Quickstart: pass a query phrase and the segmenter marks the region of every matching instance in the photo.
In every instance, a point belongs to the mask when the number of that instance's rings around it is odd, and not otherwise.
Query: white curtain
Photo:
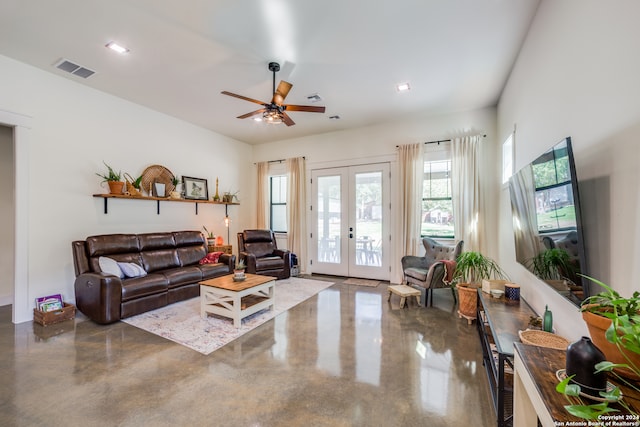
[[[464,240],[464,251],[481,251],[484,237],[484,218],[480,217],[481,205],[480,184],[478,162],[478,147],[481,139],[480,135],[455,138],[451,140],[452,154],[452,187],[455,236],[456,240]]]
[[[269,205],[268,175],[269,169],[269,162],[257,162],[257,220],[256,229],[268,229],[267,218],[267,213]]]
[[[535,200],[535,186],[533,172],[531,165],[527,165],[519,172],[511,177],[511,181],[509,186],[512,206],[515,213],[513,226],[514,230],[516,245],[516,259],[523,264],[529,261],[540,252],[541,248],[538,236],[538,229]]]
[[[303,271],[306,264],[306,214],[305,210],[306,198],[306,194],[305,161],[303,157],[291,158],[286,160],[287,176],[287,216],[288,238],[288,249],[298,257],[298,264]]]
[[[422,188],[424,169],[423,144],[419,143],[398,146],[398,151],[401,189],[400,194],[400,198],[402,229],[401,237],[402,241],[403,255],[418,255],[418,250],[421,232]]]

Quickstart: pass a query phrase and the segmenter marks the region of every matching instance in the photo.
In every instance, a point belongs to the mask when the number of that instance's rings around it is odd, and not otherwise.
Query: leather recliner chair
[[[247,273],[271,276],[281,279],[290,278],[291,254],[288,250],[282,250],[278,249],[274,233],[270,230],[245,230],[237,234],[238,240],[239,260],[244,260]]]

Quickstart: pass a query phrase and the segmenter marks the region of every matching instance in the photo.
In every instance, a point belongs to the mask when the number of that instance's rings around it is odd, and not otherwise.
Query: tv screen
[[[539,278],[578,306],[588,295],[588,288],[580,274],[587,274],[587,269],[581,218],[578,186],[571,142],[568,136],[513,175],[509,181],[516,255],[516,260]]]

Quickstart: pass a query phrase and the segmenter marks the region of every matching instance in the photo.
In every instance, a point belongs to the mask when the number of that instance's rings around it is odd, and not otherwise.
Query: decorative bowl
[[[500,298],[504,295],[504,291],[503,290],[495,289],[490,291],[492,292],[491,293],[492,297],[496,298]]]

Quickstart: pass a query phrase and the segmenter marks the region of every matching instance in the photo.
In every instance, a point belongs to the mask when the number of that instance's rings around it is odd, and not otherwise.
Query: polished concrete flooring
[[[491,426],[496,425],[476,327],[457,317],[450,291],[436,290],[433,308],[418,307],[414,299],[402,310],[396,295],[387,303],[385,282],[374,288],[342,284],[343,278],[312,276],[317,279],[335,281],[335,285],[207,356],[121,322],[106,326],[96,325],[79,314],[75,320],[44,327],[31,323],[11,324],[11,306],[0,307],[0,426]]]

